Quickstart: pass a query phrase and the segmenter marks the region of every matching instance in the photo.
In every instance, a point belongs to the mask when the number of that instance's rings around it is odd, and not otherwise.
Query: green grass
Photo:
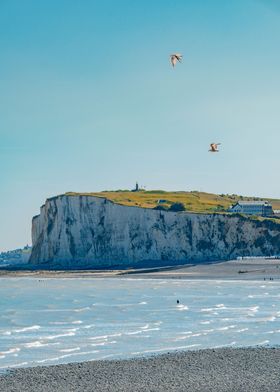
[[[125,190],[119,190],[117,191],[108,191],[88,193],[81,193],[69,192],[65,195],[73,196],[77,196],[81,195],[103,197],[116,203],[128,206],[138,206],[144,208],[153,208],[156,206],[159,199],[166,200],[165,205],[168,206],[175,202],[179,202],[183,203],[187,211],[198,212],[226,212],[230,206],[239,200],[247,201],[260,200],[268,200],[272,205],[274,209],[280,209],[280,200],[276,199],[265,199],[254,197],[248,197],[236,195],[219,195],[208,193],[195,191],[185,192],[182,191],[170,192],[159,190],[133,192]]]

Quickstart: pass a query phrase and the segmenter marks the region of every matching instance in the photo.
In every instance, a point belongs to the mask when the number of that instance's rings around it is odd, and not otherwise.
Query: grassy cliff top
[[[267,200],[271,203],[274,209],[280,209],[280,200],[276,199],[248,197],[237,195],[219,195],[208,193],[195,191],[185,192],[181,191],[171,192],[160,190],[142,191],[134,192],[126,190],[119,190],[117,191],[108,191],[88,193],[81,193],[69,192],[65,195],[74,196],[79,196],[81,195],[103,197],[116,203],[128,206],[137,206],[147,208],[153,208],[157,205],[159,200],[162,200],[161,204],[164,205],[169,206],[175,202],[182,202],[185,206],[186,210],[194,212],[219,212],[226,211],[231,205],[240,200],[247,201]]]

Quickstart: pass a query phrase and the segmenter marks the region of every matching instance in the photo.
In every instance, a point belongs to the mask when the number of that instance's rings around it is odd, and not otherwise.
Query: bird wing
[[[170,59],[171,63],[173,67],[175,66],[177,61],[176,56],[172,55],[171,54]]]
[[[176,54],[174,55],[179,62],[181,62],[183,56],[180,54]]]

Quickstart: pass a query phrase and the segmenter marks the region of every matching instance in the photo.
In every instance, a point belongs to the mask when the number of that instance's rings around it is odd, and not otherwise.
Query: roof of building
[[[243,205],[267,205],[270,204],[266,201],[238,201],[238,204]]]

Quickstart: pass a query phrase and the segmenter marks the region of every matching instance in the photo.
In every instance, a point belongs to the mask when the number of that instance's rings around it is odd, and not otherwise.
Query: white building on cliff
[[[250,215],[265,216],[272,216],[273,212],[272,205],[267,202],[268,201],[238,201],[238,202],[231,206],[229,210],[229,212],[236,213],[241,213]]]

